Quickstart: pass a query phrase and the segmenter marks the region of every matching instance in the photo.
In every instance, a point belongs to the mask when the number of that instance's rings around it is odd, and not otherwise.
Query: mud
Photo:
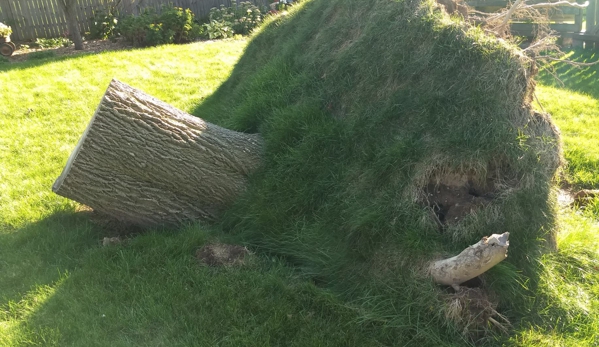
[[[462,175],[447,175],[440,178],[432,179],[424,189],[425,198],[425,205],[431,208],[435,219],[441,228],[445,226],[459,223],[463,218],[489,204],[497,197],[497,192],[494,184],[495,180],[493,177],[488,177],[483,183],[478,183],[470,177]]]

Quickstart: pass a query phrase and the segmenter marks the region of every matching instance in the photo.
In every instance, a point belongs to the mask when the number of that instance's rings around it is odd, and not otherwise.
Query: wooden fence
[[[67,30],[67,24],[61,9],[56,0],[0,0],[0,21],[11,26],[13,30],[12,39],[19,41],[34,40],[35,38],[63,36]],[[119,3],[118,9],[123,14],[137,14],[141,9],[150,7],[157,8],[167,4],[191,9],[198,19],[207,16],[212,7],[217,7],[221,5],[232,6],[243,0],[77,0],[77,15],[81,31],[85,32],[90,30],[90,19],[95,11],[104,9],[115,2]],[[599,0],[588,0],[589,5],[586,9],[567,7],[562,7],[552,14],[550,26],[564,37],[570,38],[588,47],[599,47]],[[492,11],[508,5],[508,0],[466,0],[470,5],[480,10]],[[528,36],[534,31],[534,23],[512,23],[512,30],[517,34]],[[268,0],[251,0],[255,5],[266,6],[270,1]],[[587,0],[570,0],[582,3]],[[583,30],[583,22],[586,22],[586,30]]]
[[[599,47],[599,0],[568,0],[580,4],[589,4],[585,9],[567,6],[561,6],[551,10],[549,13],[549,27],[553,30],[559,33],[561,37],[567,40],[573,40],[572,44],[576,46],[584,46],[588,48]],[[508,0],[467,0],[468,5],[472,6],[477,10],[485,12],[493,12],[508,6]],[[533,36],[536,30],[537,24],[523,21],[511,21],[511,27],[512,33],[519,36]],[[534,0],[527,3],[552,2],[556,2],[549,0]]]
[[[10,25],[13,30],[12,39],[18,41],[34,40],[38,38],[62,37],[67,31],[66,20],[62,11],[56,0],[0,0],[0,22]],[[77,0],[76,8],[78,21],[82,32],[90,31],[90,19],[95,11],[102,10],[117,2],[120,13],[125,14],[137,14],[141,9],[151,7],[158,9],[162,6],[170,4],[179,7],[191,9],[198,19],[207,16],[211,8],[221,6],[219,5],[232,6],[243,0],[123,0],[119,1],[111,0]],[[263,6],[268,4],[269,0],[251,0],[255,4]]]

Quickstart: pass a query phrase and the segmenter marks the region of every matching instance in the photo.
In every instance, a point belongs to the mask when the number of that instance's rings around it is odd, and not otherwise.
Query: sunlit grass
[[[599,237],[599,199],[594,199],[584,207],[574,206],[561,209],[559,216],[558,251],[541,257],[540,279],[535,300],[537,311],[525,320],[517,334],[510,339],[510,344],[524,346],[599,346]],[[561,81],[556,80],[551,74],[542,72],[540,78],[541,84],[537,86],[537,95],[544,109],[550,113],[561,131],[565,158],[567,162],[565,174],[567,181],[573,185],[572,190],[583,188],[599,188],[599,93],[599,81],[596,77],[599,70],[599,65],[579,68],[557,63],[557,73]],[[572,51],[568,55],[571,59],[583,62],[597,61],[599,56],[591,51]]]
[[[568,163],[566,170],[570,182],[580,188],[599,188],[599,137],[597,133],[599,126],[599,99],[580,93],[561,88],[540,85],[537,90],[539,98],[546,111],[553,115],[553,119],[561,130],[564,147],[565,157]]]
[[[279,259],[259,254],[251,267],[221,271],[200,267],[193,255],[196,248],[215,237],[214,232],[202,226],[191,226],[176,232],[154,232],[139,236],[122,245],[101,248],[101,239],[112,231],[96,227],[85,213],[76,212],[76,205],[51,193],[50,188],[90,118],[110,80],[116,78],[190,113],[226,79],[246,45],[246,41],[227,41],[174,46],[0,65],[0,167],[0,346],[35,345],[54,346],[168,346],[311,345],[364,346],[388,345],[398,342],[388,339],[394,334],[371,323],[356,324],[363,318],[352,306],[294,273]],[[599,242],[597,237],[599,204],[596,200],[583,211],[564,209],[560,215],[559,251],[541,258],[536,311],[516,324],[507,344],[530,346],[599,346]],[[599,188],[599,123],[599,105],[594,85],[557,87],[546,84],[538,87],[538,96],[546,110],[551,113],[562,131],[570,181],[580,187]],[[426,334],[426,327],[417,327],[418,334]],[[595,84],[582,74],[581,79]]]
[[[111,79],[118,79],[188,112],[215,89],[229,74],[246,41],[235,41],[194,44],[182,46],[165,46],[143,50],[136,50],[0,65],[0,99],[2,103],[0,111],[0,225],[15,227],[38,220],[59,210],[72,208],[72,204],[52,194],[50,188],[92,115]]]
[[[355,327],[356,313],[328,293],[301,279],[276,258],[258,257],[250,267],[220,271],[200,266],[194,256],[195,250],[214,237],[202,225],[185,228],[176,232],[164,231],[140,235],[120,246],[101,247],[103,236],[114,236],[115,231],[96,226],[85,212],[78,211],[77,205],[52,193],[50,188],[85,128],[111,79],[116,78],[181,109],[190,112],[226,79],[247,43],[243,39],[69,57],[0,65],[0,97],[3,101],[0,119],[0,346],[38,345],[43,346],[206,346],[297,345],[377,346],[377,342],[367,327]]]

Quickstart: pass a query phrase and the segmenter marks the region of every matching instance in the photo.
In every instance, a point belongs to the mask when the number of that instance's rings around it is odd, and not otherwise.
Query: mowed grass
[[[560,209],[560,229],[558,235],[559,252],[544,255],[541,261],[541,273],[535,312],[524,320],[517,334],[510,339],[510,344],[526,346],[599,346],[599,243],[596,236],[599,231],[599,198],[584,207],[573,206]],[[567,163],[564,169],[565,184],[574,192],[580,189],[599,189],[599,104],[599,65],[577,67],[562,63],[556,63],[551,70],[541,71],[538,77],[537,94],[540,104],[534,105],[538,109],[543,109],[552,115],[553,120],[560,129]],[[569,59],[583,63],[595,62],[599,60],[598,52],[578,50],[567,53]],[[551,302],[543,301],[544,296],[558,299]]]
[[[561,130],[565,149],[565,156],[568,162],[566,170],[568,181],[578,188],[592,188],[599,189],[599,137],[597,131],[599,127],[599,64],[585,67],[578,67],[565,64],[554,64],[554,74],[558,76],[559,80],[547,71],[542,72],[540,76],[541,85],[536,89],[541,103],[547,112],[553,115],[554,120]],[[573,60],[582,63],[599,62],[599,53],[594,51],[569,52],[568,57]]]
[[[414,327],[413,340],[396,340],[393,333],[364,318],[365,314],[295,272],[280,259],[257,254],[252,257],[248,266],[234,269],[212,269],[199,266],[194,254],[197,248],[211,240],[228,238],[200,224],[177,230],[158,230],[135,237],[120,245],[102,248],[101,241],[104,236],[113,236],[114,231],[96,226],[78,205],[54,195],[50,188],[84,129],[110,80],[116,78],[190,113],[226,79],[247,43],[243,40],[232,40],[42,60],[13,64],[0,64],[0,96],[4,106],[0,110],[0,346],[40,345],[45,346],[350,346],[407,345],[418,342],[418,334],[427,334],[427,327]],[[598,215],[591,207],[584,212],[566,209],[561,214],[560,251],[543,257],[535,311],[515,324],[512,337],[488,341],[488,345],[591,346],[599,345],[599,244],[596,240]],[[549,80],[541,76],[544,84],[538,87],[538,95],[545,109],[551,113],[562,131],[570,181],[580,187],[599,188],[599,148],[593,133],[599,133],[599,98],[593,78],[581,86],[574,77],[565,87],[552,87]],[[587,68],[581,77],[596,74],[596,68]],[[597,59],[578,52],[573,55],[585,59]],[[554,302],[543,302],[544,297],[561,298]],[[455,345],[469,344],[465,339],[454,341]],[[569,78],[573,70],[559,72]]]
[[[340,345],[372,345],[347,326],[353,314],[339,305],[333,297],[306,282],[300,282],[275,259],[259,260],[250,268],[215,271],[200,266],[194,255],[195,250],[212,237],[202,227],[193,227],[177,232],[151,233],[136,238],[126,245],[102,248],[101,239],[112,232],[95,226],[84,212],[78,212],[75,204],[53,194],[50,188],[91,117],[106,87],[112,78],[126,82],[186,111],[199,103],[227,77],[246,44],[244,40],[174,46],[0,65],[0,93],[3,104],[0,117],[0,345],[113,346],[147,345],[152,346],[273,345],[292,344],[295,339],[317,345],[330,341]]]
[[[79,212],[76,204],[53,194],[50,188],[91,117],[112,77],[128,83],[181,109],[189,111],[226,79],[246,44],[244,39],[77,56],[0,65],[0,97],[3,101],[0,118],[0,346],[40,345],[47,346],[124,346],[141,345],[156,346],[319,345],[325,342],[337,345],[376,345],[367,334],[350,325],[356,314],[344,307],[333,296],[298,278],[277,259],[263,258],[252,260],[252,265],[242,269],[214,270],[199,266],[194,256],[195,250],[213,237],[203,227],[197,226],[175,232],[161,231],[142,235],[121,246],[101,247],[103,236],[114,236],[114,231],[96,226],[85,212]]]
[[[0,161],[3,165],[0,169],[0,222],[7,226],[16,226],[39,219],[56,211],[57,198],[48,190],[92,115],[111,79],[115,78],[132,85],[183,110],[188,110],[212,92],[229,74],[235,62],[245,45],[245,40],[232,43],[205,43],[201,45],[167,46],[146,50],[136,50],[113,53],[49,59],[13,64],[0,64],[0,78],[2,106],[0,110]]]

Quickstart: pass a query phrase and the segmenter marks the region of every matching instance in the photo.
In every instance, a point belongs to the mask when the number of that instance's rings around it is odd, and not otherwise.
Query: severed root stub
[[[431,262],[429,270],[431,275],[436,283],[452,286],[458,292],[460,284],[478,276],[485,272],[506,258],[509,245],[509,231],[502,234],[494,234],[488,237],[483,237],[481,241],[468,247],[458,255],[450,258]]]

